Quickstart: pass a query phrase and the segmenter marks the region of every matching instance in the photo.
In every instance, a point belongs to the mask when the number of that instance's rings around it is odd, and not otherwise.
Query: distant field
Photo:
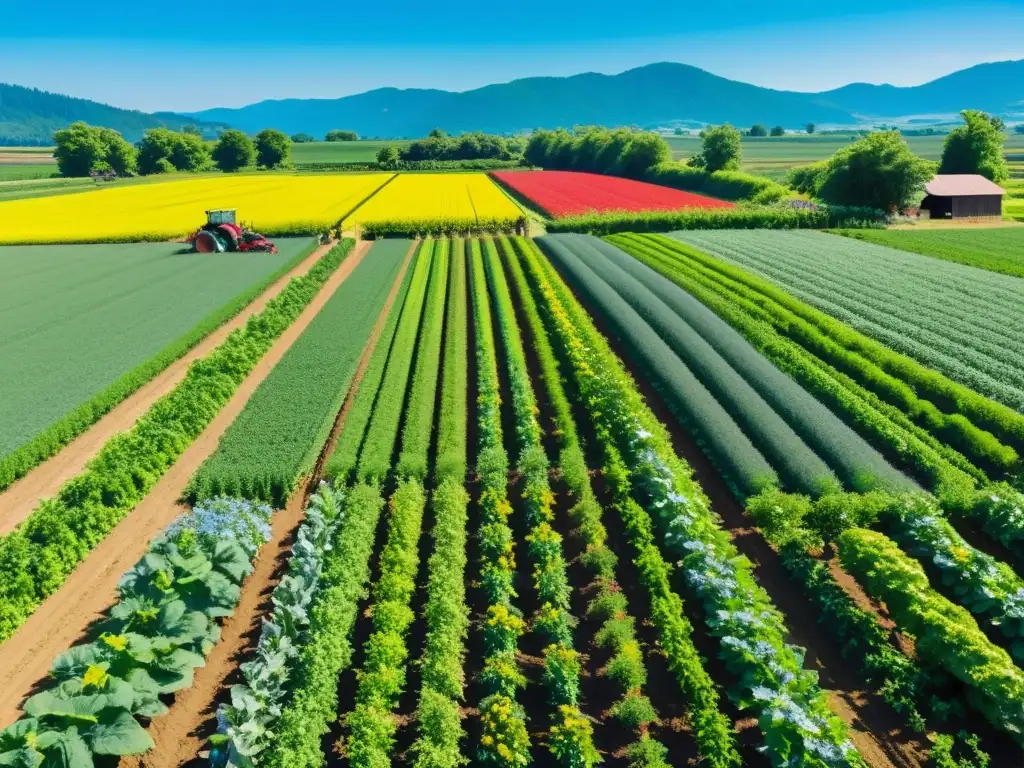
[[[886,246],[1018,277],[1024,277],[1024,227],[1008,226],[988,229],[981,228],[919,231],[913,230],[844,230],[839,233],[864,241]]]
[[[778,178],[785,175],[789,169],[827,158],[854,140],[852,136],[789,135],[782,137],[753,138],[744,137],[742,141],[742,170],[753,173]],[[905,138],[913,152],[929,160],[939,160],[945,136],[913,136]],[[672,150],[674,159],[684,159],[699,150],[700,140],[697,136],[673,137],[665,137]],[[1013,134],[1006,141],[1006,153],[1012,164],[1014,155],[1018,155],[1020,161],[1024,161],[1024,137]]]
[[[390,141],[367,140],[352,142],[322,142],[296,143],[292,145],[292,162],[297,164],[304,163],[372,162],[376,160],[376,155],[383,146],[392,145],[402,149],[411,142],[402,140]]]
[[[7,163],[0,155],[0,182],[48,178],[57,173],[56,165],[52,164],[20,163]]]
[[[260,282],[310,245],[309,238],[278,240],[279,255],[261,253],[208,255],[180,253],[180,243],[85,246],[0,247],[0,358],[6,362],[0,367],[0,458],[183,336],[251,286]]]

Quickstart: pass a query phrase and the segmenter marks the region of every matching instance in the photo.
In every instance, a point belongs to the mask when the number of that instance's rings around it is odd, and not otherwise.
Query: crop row
[[[1015,408],[1024,407],[1024,369],[1019,351],[1024,339],[1024,321],[1015,319],[1013,310],[1024,298],[1024,291],[1015,278],[819,233],[769,233],[754,240],[745,232],[704,234],[683,232],[678,237],[697,248],[756,271],[826,313],[850,325],[887,346],[941,372],[980,393]]]
[[[6,639],[35,609],[43,599],[60,587],[73,569],[151,489],[188,445],[201,433],[273,343],[296,318],[340,264],[353,244],[346,240],[323,257],[305,276],[296,279],[260,313],[249,320],[244,329],[232,333],[213,353],[193,364],[180,384],[157,403],[130,430],[111,439],[82,474],[68,482],[54,499],[47,500],[14,532],[0,540],[0,639]]]
[[[527,684],[516,659],[519,639],[525,627],[521,613],[512,601],[516,596],[513,582],[516,574],[514,535],[508,523],[512,508],[507,498],[508,456],[503,444],[498,367],[493,325],[479,241],[472,240],[469,249],[470,284],[472,298],[477,370],[477,417],[478,445],[476,467],[481,491],[478,501],[481,519],[477,534],[480,548],[479,581],[487,607],[483,622],[484,659],[480,679],[485,695],[478,705],[482,730],[476,758],[483,764],[501,766],[520,766],[530,762],[530,741],[526,726],[526,713],[516,699],[517,691]]]
[[[500,242],[503,262],[516,288],[517,298],[529,328],[548,402],[553,412],[553,430],[559,445],[559,466],[564,480],[575,501],[569,514],[577,524],[586,551],[581,560],[594,580],[590,586],[593,596],[588,602],[587,614],[602,623],[595,636],[595,642],[610,652],[610,658],[601,673],[617,683],[621,696],[610,709],[612,716],[624,727],[639,734],[638,740],[627,749],[627,757],[635,767],[668,768],[667,749],[649,734],[648,728],[658,717],[653,705],[643,691],[648,678],[642,651],[635,633],[635,619],[629,614],[626,597],[616,580],[617,558],[608,546],[608,533],[602,521],[603,513],[594,493],[570,403],[562,383],[556,356],[532,295],[517,252],[521,253],[527,241],[517,238],[513,244],[504,238]],[[682,661],[690,651],[697,658],[691,643],[681,651],[668,651],[676,669],[685,669],[684,680],[699,680],[701,670],[699,659],[695,666]],[[651,612],[660,625],[676,627],[681,620],[669,611]],[[663,649],[671,648],[668,634],[659,626]],[[674,632],[674,636],[682,638],[681,644],[685,644],[685,632]]]
[[[401,255],[393,252],[376,253],[373,249],[336,291],[255,392],[221,440],[217,449],[204,463],[190,483],[189,494],[193,499],[229,495],[261,499],[283,507],[300,477],[312,468],[353,380],[358,361],[401,264]]]
[[[88,429],[113,408],[197,345],[231,318],[238,314],[271,285],[289,272],[316,248],[316,242],[310,242],[277,268],[212,312],[184,334],[55,421],[27,442],[0,458],[0,492],[33,468],[54,455],[70,442]]]
[[[319,587],[326,559],[343,519],[344,495],[323,482],[309,500],[304,520],[298,531],[286,574],[273,591],[271,615],[264,619],[254,658],[240,666],[245,683],[231,686],[231,704],[221,704],[217,714],[218,732],[212,739],[210,762],[215,767],[254,765],[273,742],[280,713],[290,695],[303,646],[307,639],[311,618],[311,608]]]
[[[355,396],[348,409],[343,429],[333,450],[324,467],[324,476],[340,485],[348,482],[358,463],[359,455],[364,439],[397,330],[402,308],[406,302],[415,269],[407,269],[391,310],[379,335]],[[410,245],[408,241],[392,240],[375,245],[376,249],[405,253],[409,251]]]
[[[597,436],[611,456],[620,451],[624,469],[628,471],[632,498],[651,513],[667,552],[681,561],[678,578],[703,607],[704,622],[710,634],[718,640],[719,651],[736,680],[733,697],[741,706],[754,709],[764,736],[764,749],[775,765],[798,763],[810,766],[865,765],[847,736],[845,726],[830,710],[813,672],[803,669],[801,652],[786,643],[787,633],[782,616],[753,577],[752,564],[731,545],[699,486],[692,480],[689,467],[673,452],[668,434],[645,405],[628,375],[552,267],[526,254],[533,288],[545,307],[545,319],[569,364],[579,393],[593,417]]]
[[[549,463],[541,439],[537,400],[531,383],[521,336],[515,316],[511,294],[493,239],[484,241],[484,259],[489,284],[495,304],[510,388],[518,454],[515,468],[522,476],[521,504],[526,518],[528,552],[532,561],[533,584],[540,608],[532,619],[532,629],[544,639],[544,681],[549,703],[558,709],[549,732],[549,748],[561,765],[589,768],[601,760],[593,743],[592,726],[579,710],[581,663],[579,652],[573,647],[573,629],[577,622],[571,611],[571,589],[560,535],[554,529],[553,495],[548,480]]]
[[[119,581],[117,602],[96,628],[93,642],[72,647],[54,660],[47,687],[23,702],[23,717],[0,734],[3,763],[10,765],[93,766],[95,757],[142,754],[155,745],[142,724],[169,712],[162,698],[192,687],[194,675],[220,637],[219,619],[231,615],[240,597],[242,580],[252,571],[252,560],[270,536],[270,507],[222,497],[182,515],[154,539],[144,557]]]
[[[431,497],[435,521],[432,537],[434,548],[428,563],[427,597],[425,605],[426,637],[421,666],[421,685],[417,708],[418,737],[412,748],[415,768],[440,768],[459,765],[461,758],[461,743],[465,735],[461,720],[460,703],[464,700],[466,640],[469,629],[469,610],[466,602],[467,532],[469,496],[463,488],[467,459],[467,352],[466,260],[463,240],[451,244],[448,291],[435,473],[437,485]]]
[[[433,241],[425,241],[420,247],[409,290],[402,308],[397,328],[363,441],[357,472],[358,478],[365,482],[382,482],[390,471],[393,454],[405,403],[406,388],[410,377],[433,255]]]
[[[345,720],[349,734],[345,741],[345,753],[351,766],[365,768],[387,763],[393,751],[397,722],[391,713],[405,687],[408,654],[407,635],[415,617],[409,604],[415,591],[419,559],[419,540],[427,495],[418,479],[401,480],[390,500],[386,542],[379,558],[379,576],[373,587],[370,611],[373,629],[363,648],[364,663],[357,673],[358,684],[353,708]]]
[[[414,477],[423,482],[428,474],[428,449],[431,438],[445,313],[445,304],[449,267],[449,240],[440,240],[434,244],[431,274],[423,315],[420,337],[410,389],[406,419],[402,430],[401,449],[396,466],[396,472],[401,477]]]

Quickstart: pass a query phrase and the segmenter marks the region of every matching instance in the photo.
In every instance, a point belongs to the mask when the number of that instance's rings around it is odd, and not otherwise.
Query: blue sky
[[[857,81],[913,85],[980,62],[1024,57],[1024,2],[943,0],[900,4],[871,0],[843,3],[797,0],[775,3],[764,0],[648,0],[641,2],[522,0],[515,4],[487,2],[365,2],[285,3],[254,0],[244,4],[173,0],[152,11],[139,1],[111,0],[98,4],[52,0],[44,5],[15,0],[0,13],[0,80],[90,98],[132,109],[189,111],[215,106],[238,106],[267,98],[308,97],[332,98],[383,86],[467,89],[521,77],[594,71],[612,73],[655,61],[677,61],[699,66],[720,75],[779,89],[822,90]]]

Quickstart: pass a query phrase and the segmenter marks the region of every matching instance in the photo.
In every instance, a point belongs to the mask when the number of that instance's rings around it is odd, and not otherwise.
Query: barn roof
[[[1004,195],[1005,191],[993,182],[978,174],[949,174],[935,176],[933,180],[925,185],[926,194],[942,197],[973,196],[982,195]]]

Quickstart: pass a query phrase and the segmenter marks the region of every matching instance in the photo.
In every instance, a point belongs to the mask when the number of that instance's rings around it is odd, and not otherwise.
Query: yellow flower
[[[90,665],[83,676],[83,687],[91,687],[102,688],[106,683],[109,676],[103,668],[95,665]]]
[[[120,652],[126,649],[128,641],[126,636],[122,635],[114,635],[109,633],[105,633],[100,636],[100,638],[106,645],[112,649]]]

